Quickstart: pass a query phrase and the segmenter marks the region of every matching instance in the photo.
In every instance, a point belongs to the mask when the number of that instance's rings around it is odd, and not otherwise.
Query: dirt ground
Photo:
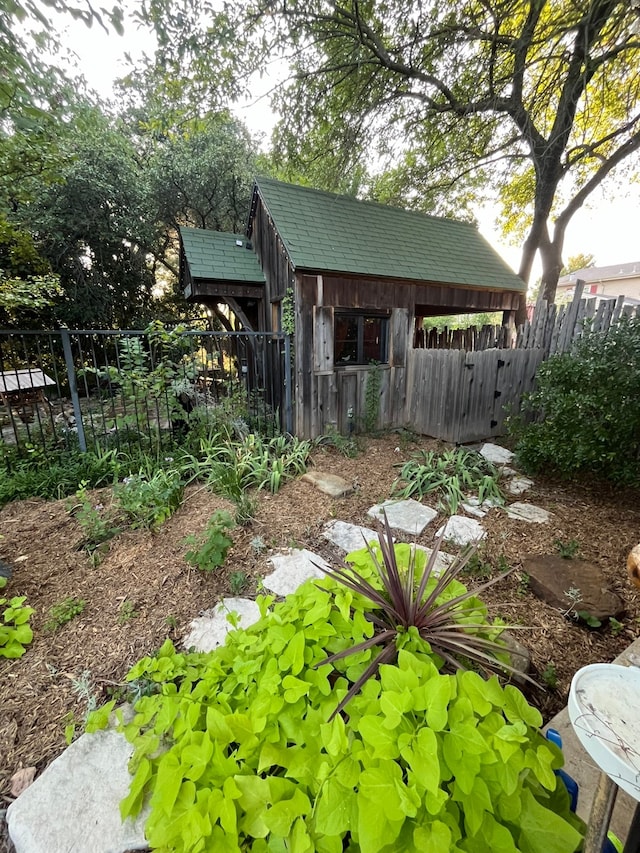
[[[230,593],[232,575],[244,571],[249,581],[241,595],[255,595],[257,579],[269,572],[269,551],[290,547],[307,547],[335,562],[341,559],[321,535],[324,524],[334,518],[372,526],[366,512],[370,506],[388,498],[399,464],[417,449],[442,446],[431,440],[399,446],[399,435],[364,440],[364,452],[349,460],[332,448],[317,448],[312,456],[315,469],[340,475],[355,484],[354,494],[336,501],[297,479],[286,484],[277,495],[259,493],[256,517],[249,526],[232,531],[234,544],[222,569],[206,574],[189,567],[184,558],[186,535],[203,531],[213,510],[231,506],[199,485],[188,487],[182,508],[156,533],[140,530],[118,535],[97,568],[77,546],[82,537],[79,525],[67,510],[67,501],[30,500],[9,504],[0,511],[0,558],[11,566],[14,574],[4,594],[25,595],[35,611],[32,621],[34,640],[21,660],[0,660],[0,815],[11,801],[11,778],[21,768],[35,767],[38,775],[65,747],[65,726],[74,723],[79,734],[89,704],[109,699],[118,690],[128,669],[141,657],[153,653],[168,636],[178,644],[192,619]],[[516,571],[484,595],[492,614],[525,628],[517,636],[531,651],[534,678],[558,684],[528,694],[547,719],[565,704],[572,673],[587,663],[611,660],[640,634],[640,592],[629,584],[624,564],[628,550],[640,540],[640,506],[637,494],[606,487],[560,483],[536,476],[534,488],[523,498],[552,512],[552,522],[543,526],[510,520],[502,509],[495,509],[482,521],[489,534],[480,554],[496,567],[500,556]],[[581,558],[600,566],[610,586],[627,604],[622,628],[614,631],[608,626],[593,630],[574,623],[532,595],[521,570],[523,556],[534,553],[557,553],[555,542],[578,541]],[[52,606],[70,597],[86,600],[85,611],[55,632],[44,630]],[[439,519],[428,527],[418,542],[431,546]],[[108,499],[108,495],[97,493],[96,501]]]

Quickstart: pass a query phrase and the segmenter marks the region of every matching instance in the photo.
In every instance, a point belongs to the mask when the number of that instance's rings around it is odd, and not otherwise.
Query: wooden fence
[[[509,348],[485,347],[481,344],[490,337],[477,335],[475,350],[415,348],[408,353],[408,375],[405,420],[417,432],[457,443],[468,442],[505,434],[505,416],[519,412],[523,394],[533,391],[537,369],[542,361],[553,355],[569,351],[576,340],[588,330],[605,332],[623,316],[640,318],[640,306],[625,305],[622,295],[615,300],[601,300],[582,297],[582,285],[578,283],[572,303],[558,306],[539,300],[530,320],[512,334]]]

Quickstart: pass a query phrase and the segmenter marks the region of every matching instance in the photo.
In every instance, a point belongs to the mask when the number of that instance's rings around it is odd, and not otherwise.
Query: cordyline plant
[[[319,567],[330,577],[371,602],[373,608],[367,615],[374,626],[373,637],[330,656],[316,666],[323,666],[378,645],[383,649],[353,684],[332,715],[331,719],[341,712],[350,700],[377,671],[381,665],[396,662],[401,637],[413,628],[431,648],[432,652],[444,660],[444,668],[454,671],[474,665],[486,673],[517,673],[533,684],[533,680],[504,661],[506,646],[486,635],[491,632],[495,633],[496,627],[485,624],[471,624],[464,619],[477,610],[477,604],[465,608],[465,603],[510,574],[511,569],[473,589],[443,600],[444,592],[465,567],[477,548],[470,546],[459,555],[438,575],[434,571],[442,542],[443,533],[438,539],[420,578],[416,584],[416,548],[412,549],[407,571],[398,566],[392,532],[385,513],[384,525],[380,525],[379,540],[381,560],[369,543],[365,542],[369,555],[381,582],[381,589],[374,586],[353,566],[346,563],[336,568]],[[429,582],[432,577],[436,580],[432,587]]]

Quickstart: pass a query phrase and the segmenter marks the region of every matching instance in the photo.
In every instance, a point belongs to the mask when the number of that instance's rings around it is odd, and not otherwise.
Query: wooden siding
[[[277,233],[271,218],[259,197],[256,206],[251,223],[251,234],[255,250],[266,279],[265,290],[265,304],[281,300],[286,294],[287,289],[295,287],[295,276],[284,245]],[[267,322],[271,323],[271,312],[265,311]],[[278,328],[270,331],[280,331]]]

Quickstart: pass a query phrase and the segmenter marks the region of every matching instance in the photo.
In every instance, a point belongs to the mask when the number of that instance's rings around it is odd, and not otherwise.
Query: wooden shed
[[[295,433],[302,437],[314,437],[333,427],[343,432],[370,414],[372,386],[378,398],[377,428],[409,426],[410,396],[408,358],[425,316],[501,311],[505,327],[514,324],[516,311],[525,297],[526,286],[472,225],[259,177],[255,183],[245,236],[181,228],[181,282],[187,299],[213,306],[225,301],[245,328],[252,331],[294,333],[295,369],[294,373]]]

